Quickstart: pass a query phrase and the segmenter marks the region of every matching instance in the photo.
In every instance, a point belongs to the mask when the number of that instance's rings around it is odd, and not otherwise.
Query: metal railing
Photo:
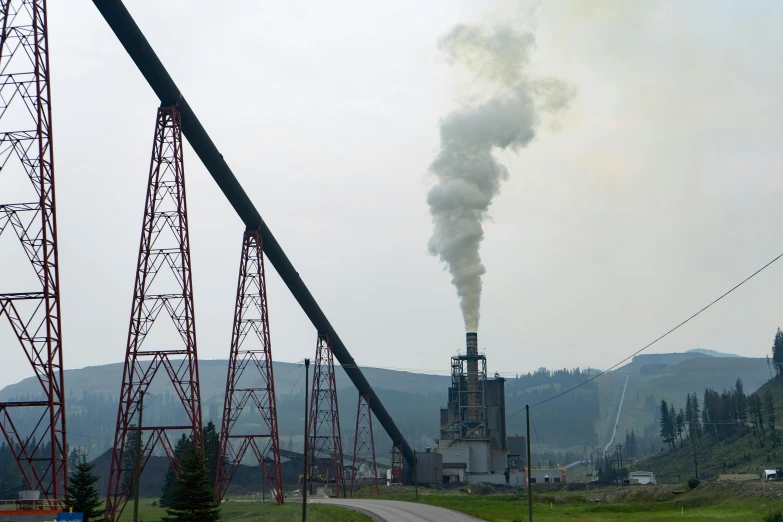
[[[12,499],[0,499],[0,512],[5,511],[15,511],[19,510],[32,511],[61,511],[65,508],[61,499],[42,499],[34,500]]]

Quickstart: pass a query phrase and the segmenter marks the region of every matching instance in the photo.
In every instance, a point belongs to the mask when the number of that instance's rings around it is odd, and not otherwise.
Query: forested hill
[[[682,404],[686,394],[705,387],[720,389],[733,384],[737,377],[742,378],[748,394],[763,382],[768,369],[763,359],[719,358],[703,355],[692,357],[651,372],[631,371],[627,367],[607,374],[573,392],[531,410],[533,423],[532,443],[550,450],[601,448],[606,444],[616,416],[625,377],[630,375],[618,436],[633,429],[648,453],[651,446],[646,437],[656,437],[657,403],[661,398]],[[419,449],[431,446],[439,435],[440,409],[446,406],[446,392],[451,377],[363,367],[365,374],[408,441]],[[122,364],[111,364],[65,371],[69,440],[70,445],[87,447],[93,455],[100,454],[112,444],[117,413],[117,398],[122,377]],[[539,403],[587,381],[597,370],[565,369],[543,370],[506,378],[506,407],[508,435],[525,433],[524,405]],[[274,370],[281,446],[297,452],[303,445],[304,365],[274,362]],[[220,425],[227,364],[226,360],[201,360],[200,371],[203,419]],[[147,422],[169,423],[176,419],[181,410],[172,388],[161,373],[152,384],[144,409]],[[336,366],[340,417],[345,448],[352,447],[356,416],[357,392],[341,368]],[[39,384],[32,378],[0,389],[0,401],[34,399],[39,392]],[[380,458],[388,457],[390,441],[376,421],[376,447]],[[22,434],[30,429],[37,418],[24,416],[21,409],[15,421]],[[249,410],[240,420],[240,424],[258,422]]]
[[[596,382],[592,382],[559,399],[555,407],[543,407],[535,409],[534,420],[536,428],[532,442],[556,446],[564,448],[572,446],[593,446],[598,442],[594,425],[600,414],[598,387]],[[541,369],[536,372],[508,379],[506,384],[507,398],[507,430],[509,434],[523,433],[526,428],[524,412],[520,411],[528,404],[536,404],[583,383],[598,372],[594,370],[582,370],[578,368],[571,370],[566,369],[553,371]]]
[[[760,474],[762,470],[783,466],[783,454],[781,424],[783,420],[783,377],[779,376],[770,380],[755,392],[747,395],[742,384],[720,391],[709,388],[693,394],[682,404],[663,401],[659,406],[659,440],[664,449],[656,455],[639,464],[657,473],[663,481],[672,482],[686,481],[694,476],[698,467],[699,479],[712,478],[721,473],[747,473]],[[682,426],[677,418],[682,407],[683,413]]]

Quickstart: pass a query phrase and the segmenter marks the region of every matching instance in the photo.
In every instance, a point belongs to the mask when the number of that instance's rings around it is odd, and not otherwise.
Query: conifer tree
[[[780,328],[778,328],[775,336],[772,348],[772,354],[773,364],[775,368],[775,372],[778,377],[782,376],[783,368],[783,333]]]
[[[77,463],[73,468],[70,474],[65,503],[66,507],[70,508],[75,512],[79,512],[83,513],[85,522],[96,521],[103,518],[103,510],[101,507],[102,503],[97,490],[94,486],[98,480],[98,476],[92,473],[93,465],[87,462],[85,454],[83,452],[77,459]]]
[[[220,519],[220,507],[214,503],[214,493],[209,481],[203,455],[197,444],[189,444],[185,454],[181,461],[181,470],[179,480],[172,490],[171,501],[162,522],[213,522]]]
[[[685,419],[684,414],[681,408],[679,412],[675,418],[675,428],[676,432],[679,437],[681,447],[683,446],[683,440],[682,435],[684,431],[685,427]]]
[[[214,423],[210,421],[204,429],[203,432],[205,460],[208,476],[211,486],[214,487],[218,465],[218,457],[220,440],[219,439],[219,434]]]
[[[774,402],[773,397],[770,391],[766,390],[764,397],[764,413],[770,426],[770,437],[774,446],[775,442],[776,444],[777,439],[777,435],[775,425],[775,417]]]
[[[660,424],[659,422],[660,430],[660,434],[663,441],[669,445],[670,449],[674,449],[674,421],[672,417],[670,408],[665,400],[661,400],[660,410],[661,414]]]
[[[694,426],[693,427],[695,430],[697,437],[701,436],[700,411],[700,409],[697,395],[698,394],[694,393],[691,400]]]
[[[175,488],[177,481],[176,475],[171,465],[169,465],[166,473],[161,491],[160,504],[161,507],[168,507],[171,502],[174,488]],[[181,437],[177,442],[174,449],[174,453],[178,461],[181,462],[191,444],[191,440],[183,433]]]

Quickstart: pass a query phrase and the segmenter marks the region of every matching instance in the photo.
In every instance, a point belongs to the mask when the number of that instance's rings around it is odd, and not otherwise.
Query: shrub
[[[688,480],[688,487],[691,489],[695,489],[700,483],[700,482],[697,478],[693,478]],[[783,522],[783,520],[781,521],[782,522]]]
[[[763,522],[783,522],[783,512],[777,509],[777,511],[766,513],[768,514],[764,515]]]

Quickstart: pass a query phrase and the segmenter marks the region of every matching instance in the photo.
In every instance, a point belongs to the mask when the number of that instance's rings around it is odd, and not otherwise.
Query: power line
[[[692,315],[665,333],[643,347],[612,366],[581,383],[552,397],[541,401],[530,406],[531,408],[536,407],[556,399],[573,391],[591,382],[609,372],[658,342],[684,325],[717,303],[781,258],[783,253],[776,257],[726,292]],[[524,407],[508,416],[507,420],[524,411]]]

